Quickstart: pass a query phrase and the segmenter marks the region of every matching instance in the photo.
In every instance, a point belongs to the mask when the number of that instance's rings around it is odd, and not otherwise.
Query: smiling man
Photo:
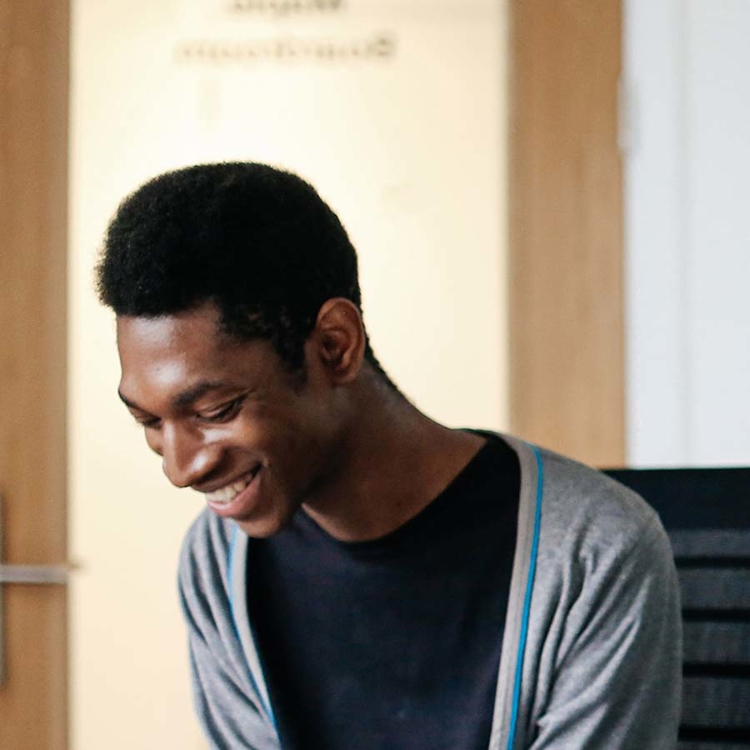
[[[344,750],[561,750],[565,748],[663,750],[674,745],[679,708],[679,606],[672,557],[658,518],[638,497],[595,471],[505,435],[443,427],[419,412],[399,391],[376,359],[364,327],[355,252],[337,217],[309,185],[294,175],[259,164],[234,163],[192,167],[156,177],[126,199],[110,224],[98,273],[100,297],[115,311],[122,372],[119,396],[142,427],[170,482],[205,493],[207,507],[187,535],[180,564],[180,589],[188,630],[197,713],[213,748]]]

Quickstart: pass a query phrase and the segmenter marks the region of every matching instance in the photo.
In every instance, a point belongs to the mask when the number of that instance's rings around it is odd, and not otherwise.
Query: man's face
[[[220,516],[233,518],[249,536],[269,536],[283,527],[300,505],[325,488],[326,480],[334,474],[342,453],[342,420],[337,415],[335,392],[315,360],[307,369],[307,381],[302,385],[286,371],[269,341],[240,342],[219,332],[217,311],[213,306],[207,305],[192,311],[157,318],[119,317],[116,325],[122,372],[119,394],[143,429],[149,446],[163,458],[163,471],[174,485],[204,492],[210,508]]]

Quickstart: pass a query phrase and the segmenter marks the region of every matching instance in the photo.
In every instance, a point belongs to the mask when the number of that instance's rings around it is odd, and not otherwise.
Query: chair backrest
[[[683,654],[683,705],[678,750],[737,750],[750,747],[750,469],[711,469],[632,469],[606,470],[609,475],[638,492],[659,514],[672,543],[681,586],[684,643]]]

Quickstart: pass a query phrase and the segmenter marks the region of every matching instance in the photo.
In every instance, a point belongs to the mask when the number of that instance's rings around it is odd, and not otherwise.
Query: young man
[[[115,311],[122,373],[119,395],[139,423],[172,484],[204,492],[207,505],[187,536],[180,565],[180,590],[188,628],[197,711],[214,748],[349,750],[568,750],[665,750],[675,743],[679,706],[680,641],[678,593],[670,549],[657,517],[638,497],[595,471],[505,435],[445,428],[424,416],[403,396],[378,364],[363,324],[356,255],[338,219],[310,186],[295,176],[260,164],[202,165],[162,175],[127,197],[110,224],[98,273],[100,298]]]

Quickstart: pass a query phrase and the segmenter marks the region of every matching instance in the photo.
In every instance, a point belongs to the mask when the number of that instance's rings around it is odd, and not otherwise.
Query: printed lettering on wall
[[[192,36],[180,39],[174,47],[174,58],[180,64],[220,66],[226,65],[267,63],[328,65],[338,63],[351,64],[387,61],[395,57],[397,48],[396,34],[392,30],[380,28],[363,29],[360,22],[355,33],[345,22],[351,14],[351,5],[343,0],[214,0],[204,11],[204,17],[212,16],[212,36]]]

